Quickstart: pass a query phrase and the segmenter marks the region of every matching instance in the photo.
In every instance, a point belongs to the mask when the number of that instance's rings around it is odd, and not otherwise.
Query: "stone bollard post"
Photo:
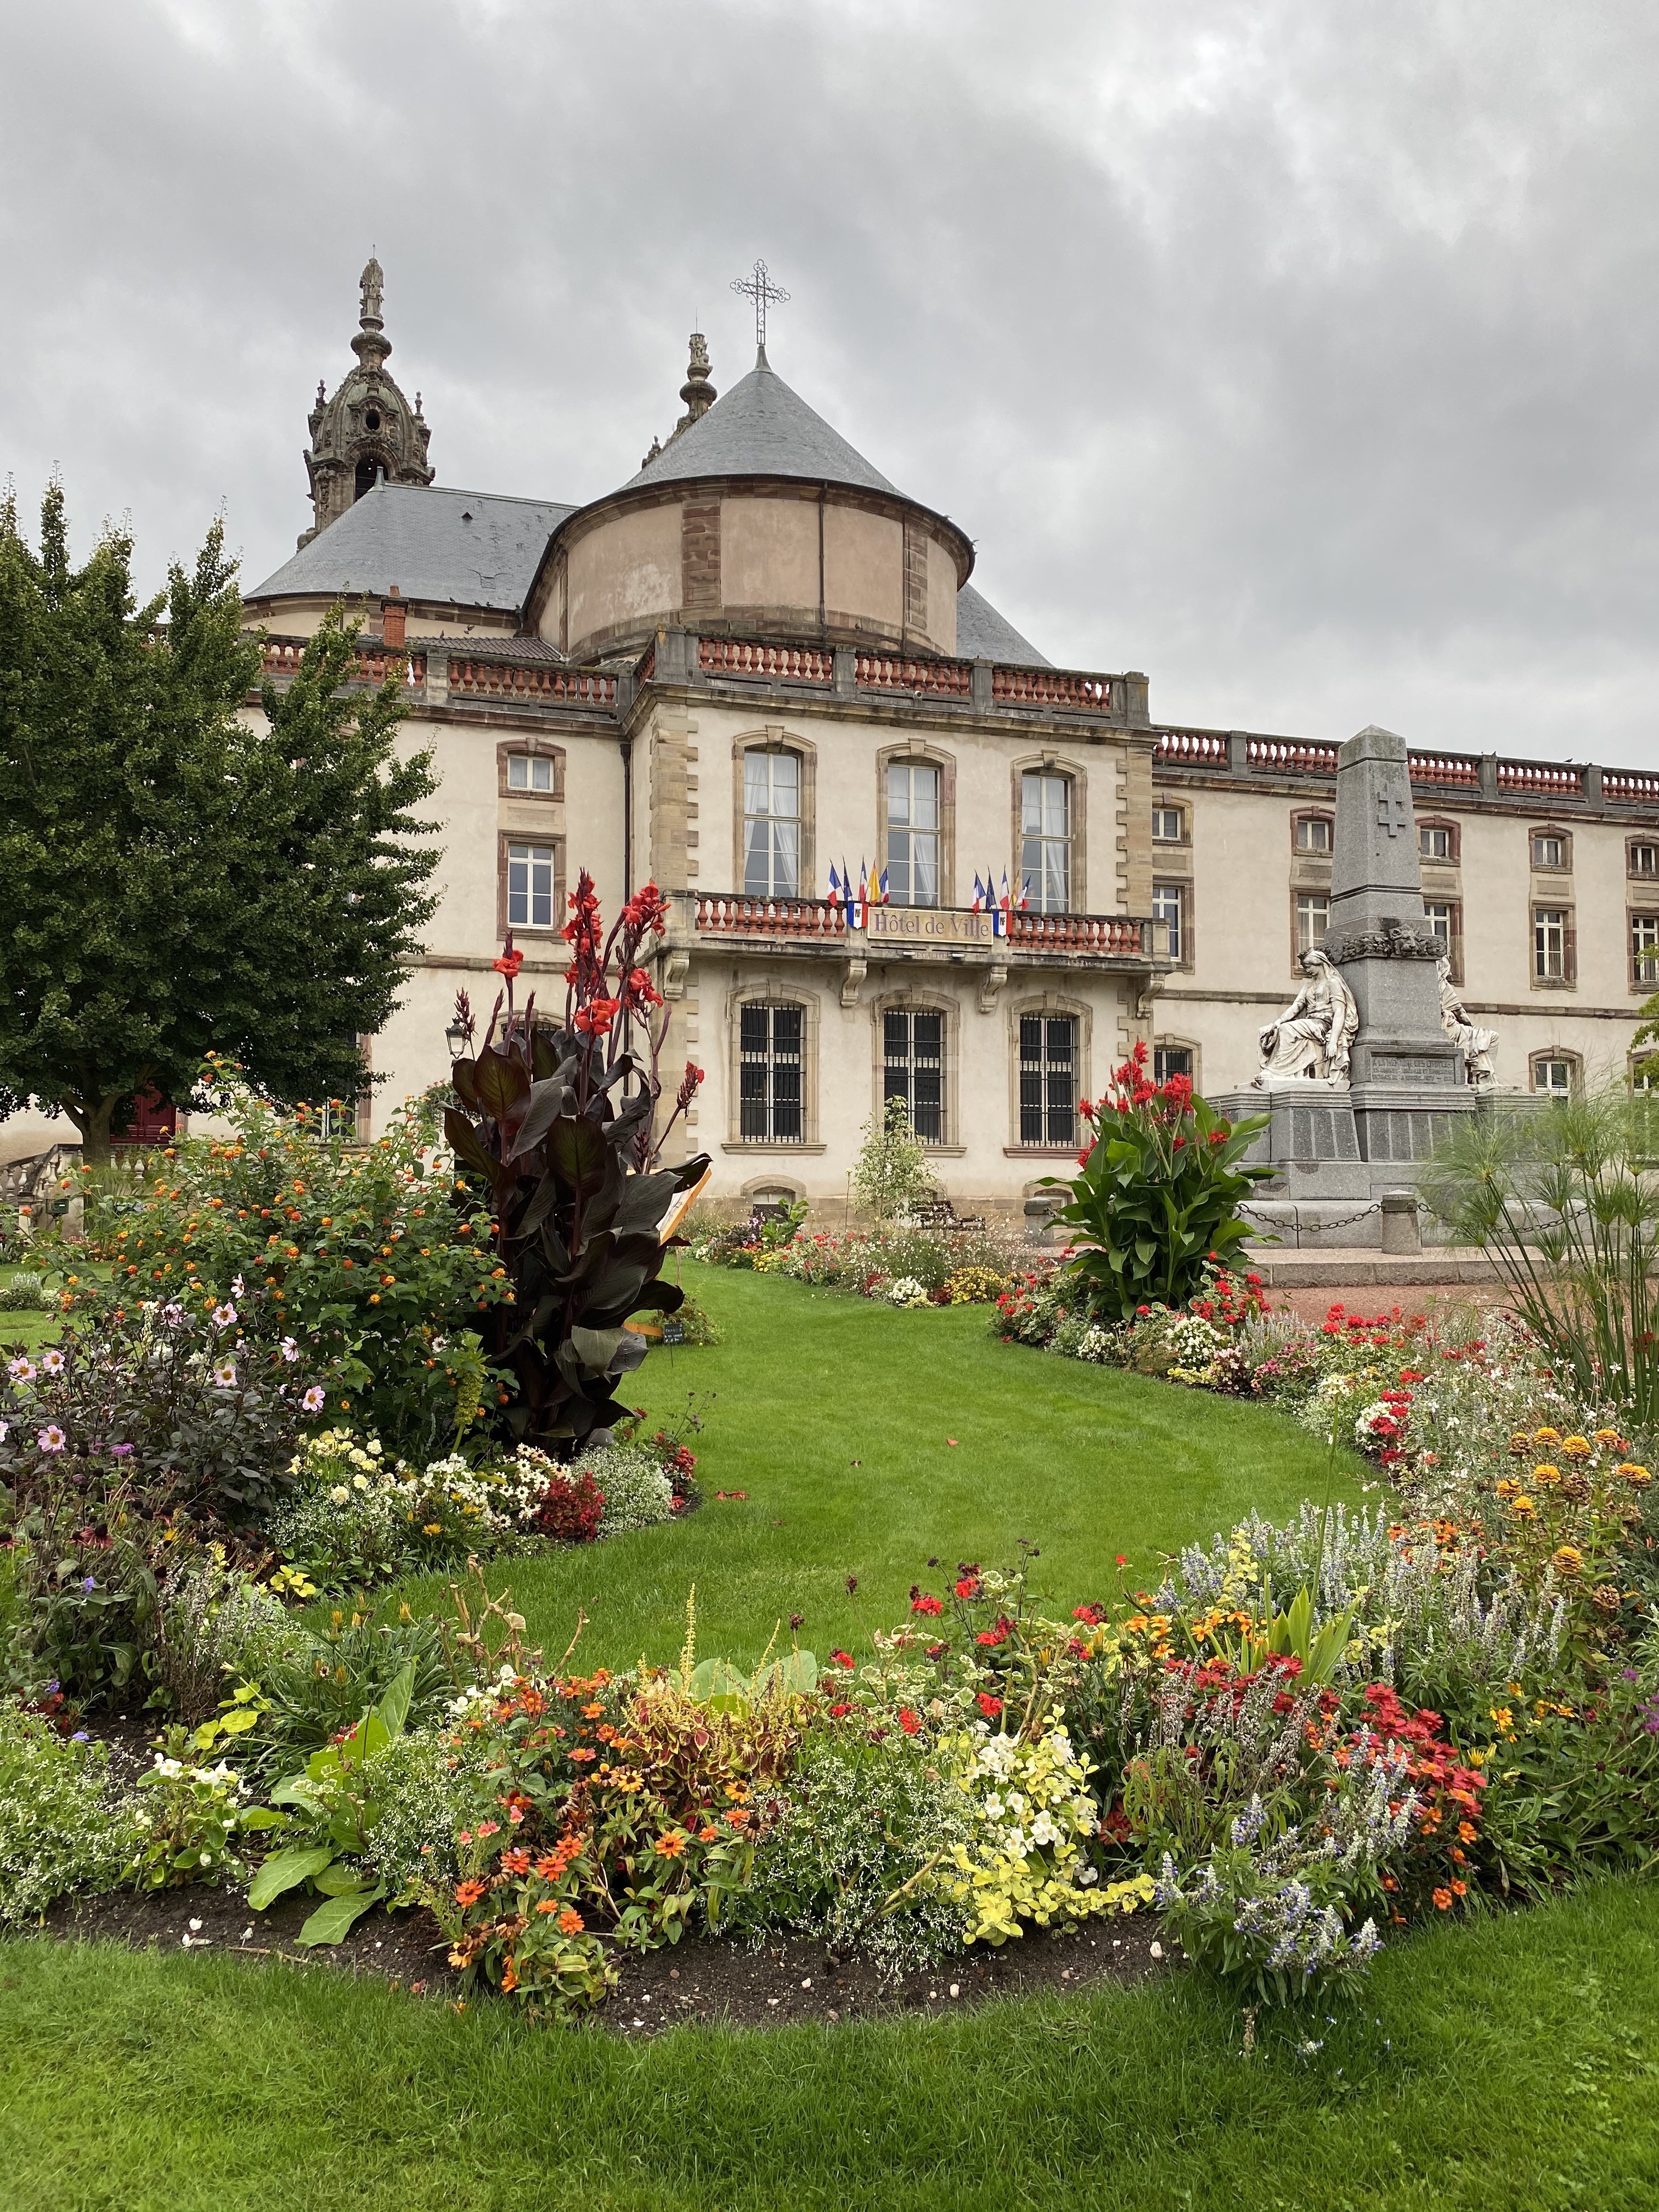
[[[1422,1248],[1417,1200],[1414,1192],[1390,1192],[1381,1197],[1381,1249],[1385,1255],[1412,1255],[1420,1254]]]

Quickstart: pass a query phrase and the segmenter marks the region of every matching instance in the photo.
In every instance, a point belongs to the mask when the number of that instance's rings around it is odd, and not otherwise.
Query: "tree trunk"
[[[112,1159],[111,1133],[113,1113],[119,1100],[112,1093],[92,1103],[64,1104],[67,1113],[80,1133],[83,1164],[91,1166],[108,1166]]]

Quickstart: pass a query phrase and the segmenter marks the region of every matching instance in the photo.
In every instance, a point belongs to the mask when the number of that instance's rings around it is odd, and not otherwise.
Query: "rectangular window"
[[[552,847],[514,842],[508,845],[508,879],[507,920],[511,927],[550,928],[556,925],[555,856]]]
[[[1152,812],[1152,837],[1155,842],[1178,843],[1182,842],[1183,834],[1183,816],[1180,807],[1155,806]]]
[[[1328,896],[1318,893],[1298,893],[1296,902],[1297,951],[1298,956],[1322,945],[1328,927],[1330,902]]]
[[[1632,942],[1632,988],[1651,990],[1659,987],[1659,915],[1632,914],[1630,918]]]
[[[799,1143],[804,1140],[802,1043],[803,1011],[797,1006],[744,1005],[740,1008],[739,1066],[739,1133],[742,1139],[775,1143]]]
[[[1176,961],[1184,961],[1187,957],[1184,922],[1185,886],[1178,883],[1154,883],[1152,889],[1152,916],[1155,921],[1167,921],[1170,957]]]
[[[1022,1145],[1070,1146],[1077,1143],[1077,1021],[1073,1016],[1022,1016],[1019,1024],[1019,1139]]]
[[[1449,826],[1442,824],[1420,824],[1419,830],[1419,854],[1421,858],[1433,860],[1449,861],[1453,857],[1453,832]]]
[[[1572,1062],[1566,1057],[1545,1057],[1535,1060],[1532,1064],[1534,1091],[1563,1097],[1570,1097],[1572,1087]]]
[[[507,761],[507,781],[509,790],[548,793],[554,789],[553,772],[554,763],[550,757],[511,754]]]
[[[1192,1048],[1168,1045],[1155,1045],[1152,1056],[1154,1082],[1161,1086],[1176,1075],[1185,1077],[1189,1082],[1193,1079],[1194,1054]]]
[[[1453,931],[1453,909],[1450,903],[1441,902],[1425,902],[1425,924],[1430,933],[1433,935],[1449,957],[1451,951]]]
[[[1295,850],[1302,854],[1328,855],[1333,850],[1333,825],[1329,818],[1321,816],[1304,816],[1297,818],[1295,824]]]
[[[744,888],[746,896],[792,897],[799,896],[800,820],[800,765],[798,755],[756,749],[744,754]]]
[[[1659,845],[1644,842],[1632,843],[1629,848],[1628,872],[1633,876],[1650,877],[1659,876]]]
[[[1549,870],[1562,870],[1567,866],[1565,836],[1554,833],[1534,833],[1532,839],[1532,864],[1534,869]]]
[[[1070,907],[1071,868],[1070,779],[1060,775],[1029,772],[1022,775],[1022,838],[1020,866],[1030,906],[1040,912],[1066,912]]]
[[[943,1084],[944,1014],[935,1012],[890,1009],[884,1013],[884,1098],[902,1097],[906,1103],[913,1130],[925,1142],[940,1144],[945,1141]]]
[[[1534,910],[1534,975],[1536,980],[1563,981],[1566,979],[1567,915],[1565,910],[1540,908]]]
[[[935,766],[892,762],[887,768],[887,863],[890,901],[902,905],[933,907],[939,903],[940,772]]]

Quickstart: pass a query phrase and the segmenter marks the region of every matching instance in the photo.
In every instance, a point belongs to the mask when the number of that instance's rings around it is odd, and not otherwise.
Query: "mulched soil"
[[[932,1973],[885,1984],[868,1960],[830,1962],[820,1945],[785,1938],[757,1951],[713,1940],[687,1940],[676,1947],[619,1959],[620,1984],[594,2016],[601,2027],[629,2038],[641,2038],[694,2020],[752,2027],[957,2010],[992,1998],[1138,1983],[1170,1969],[1179,1960],[1177,1946],[1160,1940],[1154,1923],[1124,1920],[1068,1936],[1036,1931],[995,1951],[977,1950],[948,1960]],[[294,1940],[316,1900],[291,1895],[257,1915],[234,1890],[187,1888],[180,1891],[64,1900],[46,1917],[46,1933],[58,1940],[106,1940],[164,1952],[202,1951],[356,1973],[371,1972],[417,1994],[453,2000],[459,1979],[447,1963],[445,1938],[428,1912],[370,1911],[340,1944],[319,1951],[298,1951]]]

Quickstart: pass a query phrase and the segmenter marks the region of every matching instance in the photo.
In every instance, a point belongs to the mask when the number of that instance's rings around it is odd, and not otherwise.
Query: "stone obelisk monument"
[[[1290,1008],[1261,1031],[1262,1067],[1251,1087],[1217,1097],[1213,1103],[1231,1117],[1266,1112],[1271,1120],[1248,1157],[1277,1170],[1249,1211],[1270,1218],[1280,1212],[1304,1243],[1310,1226],[1328,1242],[1376,1242],[1376,1203],[1387,1193],[1412,1189],[1420,1166],[1452,1118],[1479,1109],[1479,1097],[1467,1079],[1466,1055],[1445,1026],[1438,963],[1444,947],[1426,927],[1407,744],[1400,737],[1372,726],[1339,749],[1330,915],[1323,946],[1303,956],[1304,988]]]

